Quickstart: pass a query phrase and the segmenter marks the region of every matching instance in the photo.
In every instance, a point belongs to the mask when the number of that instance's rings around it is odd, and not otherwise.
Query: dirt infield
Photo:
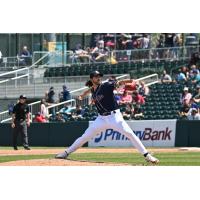
[[[0,166],[120,166],[129,165],[124,163],[122,164],[118,163],[118,164],[111,163],[97,162],[79,161],[71,160],[67,160],[47,159],[35,159],[31,160],[22,160],[6,162],[0,163]],[[23,150],[22,149],[17,151],[11,150],[0,150],[0,156],[19,155],[43,155],[50,154],[54,155],[58,153],[64,151],[61,149],[33,149],[29,151]],[[82,148],[78,150],[77,149],[76,153],[133,153],[137,152],[137,150],[132,148]],[[162,153],[166,152],[167,153],[171,152],[171,153],[175,152],[188,151],[192,151],[196,152],[196,151],[200,152],[200,148],[152,148],[154,149],[149,149],[148,148],[149,152],[156,153]]]
[[[120,164],[112,163],[94,162],[83,161],[67,160],[49,159],[35,159],[33,160],[25,160],[15,161],[0,163],[0,166],[126,166],[124,165],[128,166],[128,164]]]

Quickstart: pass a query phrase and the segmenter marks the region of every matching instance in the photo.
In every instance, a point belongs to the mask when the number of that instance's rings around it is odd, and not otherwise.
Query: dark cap
[[[92,71],[94,72],[90,73],[90,78],[92,78],[99,75],[100,76],[102,77],[104,75],[98,71]]]
[[[198,74],[198,70],[196,69],[194,69],[193,72],[194,73]]]
[[[26,99],[28,98],[24,95],[20,95],[19,99]]]

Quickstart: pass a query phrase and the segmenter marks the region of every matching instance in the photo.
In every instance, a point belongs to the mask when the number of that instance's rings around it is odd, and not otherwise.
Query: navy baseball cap
[[[24,95],[20,95],[19,99],[26,99],[28,98]]]
[[[94,72],[90,73],[90,78],[92,78],[96,76],[98,76],[102,77],[104,75],[98,71],[92,71]]]
[[[196,69],[194,69],[193,72],[194,73],[198,74],[198,70]]]

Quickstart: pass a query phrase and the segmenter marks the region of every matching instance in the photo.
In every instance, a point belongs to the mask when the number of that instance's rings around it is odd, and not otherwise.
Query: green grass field
[[[80,161],[98,162],[113,163],[123,163],[131,165],[150,165],[146,163],[141,155],[137,153],[74,153],[69,156],[69,159]],[[160,160],[159,166],[200,166],[200,152],[178,152],[174,153],[156,153],[156,158],[157,156]],[[54,155],[50,155],[48,154],[46,155],[18,155],[0,156],[0,163],[4,162],[21,160],[42,159],[49,159],[54,158]]]

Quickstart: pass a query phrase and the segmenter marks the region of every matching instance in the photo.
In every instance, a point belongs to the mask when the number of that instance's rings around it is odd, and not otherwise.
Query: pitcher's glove
[[[93,84],[91,80],[89,80],[85,83],[85,87],[86,86],[90,88],[94,85]]]

